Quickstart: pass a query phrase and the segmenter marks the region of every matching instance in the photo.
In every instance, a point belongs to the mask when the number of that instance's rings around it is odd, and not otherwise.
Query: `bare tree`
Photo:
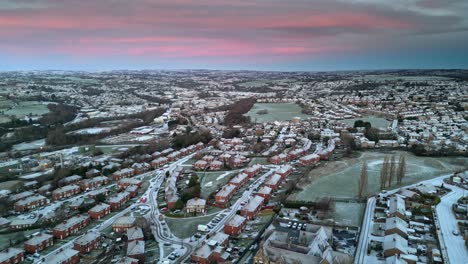
[[[400,184],[402,180],[405,176],[406,170],[406,164],[405,157],[402,155],[400,155],[399,162],[398,170],[397,175],[397,182]]]
[[[367,193],[368,183],[368,172],[367,163],[365,160],[362,166],[361,174],[359,179],[358,188],[358,197],[361,198]]]
[[[388,181],[388,186],[391,186],[393,181],[394,180],[396,175],[396,171],[395,156],[392,156],[389,164]]]
[[[388,176],[388,157],[385,157],[383,162],[380,174],[380,188],[381,190],[385,188],[387,182]]]

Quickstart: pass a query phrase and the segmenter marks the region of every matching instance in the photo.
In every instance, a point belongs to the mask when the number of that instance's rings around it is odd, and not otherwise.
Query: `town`
[[[129,71],[84,72],[62,71],[0,72],[0,263],[126,263],[252,263],[256,264],[281,263],[465,263],[468,258],[468,199],[464,191],[468,189],[468,83],[466,70],[412,70],[390,71],[302,72],[212,71],[208,70],[166,71]]]

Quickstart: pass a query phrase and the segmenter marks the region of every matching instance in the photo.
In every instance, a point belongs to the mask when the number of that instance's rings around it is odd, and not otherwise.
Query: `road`
[[[266,173],[265,173],[252,183],[249,187],[237,201],[230,207],[229,206],[229,210],[225,210],[219,213],[220,214],[225,213],[227,214],[223,217],[221,219],[211,230],[211,232],[217,232],[224,228],[224,224],[228,221],[236,214],[237,210],[240,210],[242,206],[241,203],[248,200],[254,191],[264,182],[266,178],[273,174],[279,166],[275,166],[275,167],[271,169]]]
[[[368,200],[362,226],[360,233],[358,247],[357,246],[354,262],[356,264],[365,263],[365,258],[367,255],[367,246],[369,242],[369,239],[373,224],[373,216],[376,204],[376,198],[371,196]]]
[[[455,215],[452,209],[452,205],[457,202],[457,200],[464,196],[464,190],[458,187],[446,184],[444,186],[451,189],[452,191],[446,195],[442,197],[441,201],[436,207],[436,213],[440,227],[441,235],[442,235],[441,244],[444,243],[445,244],[440,246],[447,252],[448,259],[443,260],[447,263],[457,264],[468,263],[468,250],[466,249],[465,242],[461,235],[454,235],[453,232],[455,230],[459,232]]]
[[[192,154],[185,157],[174,162],[162,171],[158,171],[156,175],[155,180],[150,180],[150,185],[146,192],[144,196],[148,197],[147,201],[150,207],[150,212],[146,216],[152,225],[151,226],[152,231],[154,236],[160,247],[160,262],[163,262],[165,259],[162,245],[165,243],[169,243],[173,245],[180,245],[183,253],[179,258],[178,256],[177,262],[180,263],[190,256],[193,250],[193,246],[189,243],[182,240],[174,236],[171,232],[169,228],[164,226],[158,218],[161,213],[160,213],[157,202],[157,198],[159,190],[163,185],[166,171],[173,171],[176,167],[181,165],[192,157],[195,154]]]
[[[159,170],[151,171],[135,176],[135,178],[140,179],[149,176],[152,178],[156,177],[156,180],[150,180],[149,182],[150,184],[148,188],[145,192],[141,197],[149,197],[150,194],[154,193],[154,190],[159,188],[161,185],[165,175],[165,171],[170,171],[175,169],[175,168],[189,159],[195,154],[192,154],[185,157],[174,162],[167,167],[163,170]],[[105,229],[111,225],[116,219],[128,213],[135,207],[141,204],[137,203],[133,203],[118,213],[90,230],[97,231],[101,231]],[[83,194],[79,194],[75,196],[64,200],[55,202],[41,210],[35,212],[37,213],[46,213],[50,212],[54,210],[67,201],[72,201],[79,198]],[[41,259],[50,256],[63,249],[72,248],[74,241],[80,236],[76,236],[68,242],[60,247],[42,256]],[[104,186],[108,188],[113,186],[117,183],[114,183]],[[169,241],[172,243],[177,244],[181,244],[180,240],[177,242]],[[38,259],[35,263],[42,263]]]

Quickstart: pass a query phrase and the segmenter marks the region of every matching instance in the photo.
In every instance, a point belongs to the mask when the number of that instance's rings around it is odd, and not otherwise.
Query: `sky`
[[[156,69],[192,69],[314,71],[374,69],[455,68],[468,68],[468,0],[233,0],[229,1],[219,0],[0,0],[0,70],[44,70],[48,69],[69,70]]]

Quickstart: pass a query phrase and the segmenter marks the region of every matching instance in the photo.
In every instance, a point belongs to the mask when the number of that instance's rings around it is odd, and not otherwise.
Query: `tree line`
[[[241,124],[248,123],[250,122],[250,118],[246,116],[244,116],[253,106],[256,102],[256,98],[243,98],[245,99],[241,99],[233,104],[229,105],[227,108],[228,113],[225,117],[224,121],[224,125],[228,126],[232,126]]]
[[[401,183],[406,174],[406,163],[405,156],[400,155],[398,163],[396,162],[396,158],[394,154],[389,158],[387,155],[384,159],[382,167],[380,173],[380,190],[382,190],[386,187],[390,187],[396,180],[397,185]],[[360,177],[358,179],[358,197],[362,198],[367,195],[368,189],[368,168],[367,163],[365,160],[362,166]]]

